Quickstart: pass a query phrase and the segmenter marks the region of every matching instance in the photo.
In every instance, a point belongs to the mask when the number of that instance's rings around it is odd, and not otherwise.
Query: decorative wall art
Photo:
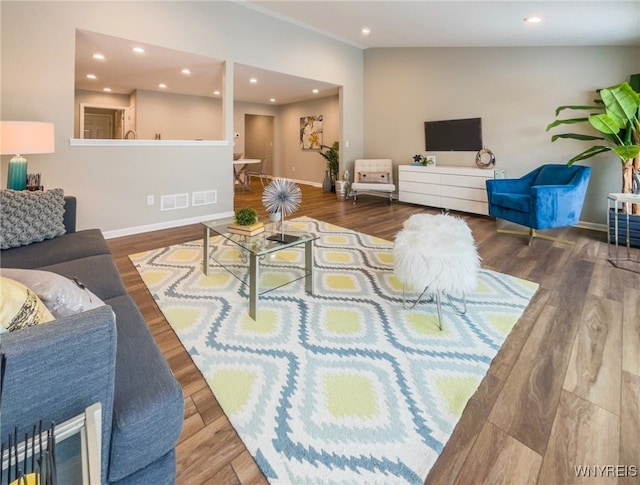
[[[300,146],[302,150],[320,150],[322,146],[323,138],[322,140],[323,132],[323,115],[318,115],[314,116],[300,117]]]

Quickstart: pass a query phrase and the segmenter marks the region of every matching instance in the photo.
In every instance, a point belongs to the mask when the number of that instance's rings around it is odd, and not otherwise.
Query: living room
[[[74,70],[76,29],[83,29],[225,60],[228,78],[235,62],[342,86],[340,114],[341,170],[350,169],[353,159],[364,156],[391,158],[396,163],[409,163],[413,154],[423,152],[423,121],[431,120],[482,117],[484,144],[495,152],[498,164],[515,177],[543,163],[561,162],[577,152],[578,142],[550,143],[545,127],[553,120],[555,107],[565,104],[587,104],[598,87],[616,84],[639,70],[638,47],[560,47],[359,49],[229,2],[162,3],[40,3],[36,13],[24,2],[7,2],[2,5],[3,118],[48,121],[55,124],[56,156],[30,156],[30,171],[39,172],[46,187],[63,187],[87,203],[79,215],[79,227],[97,227],[114,235],[170,226],[174,222],[194,220],[212,214],[211,205],[164,212],[147,205],[147,194],[169,194],[216,190],[218,198],[212,212],[223,214],[232,211],[233,189],[225,182],[232,179],[233,128],[233,93],[224,92],[224,140],[222,146],[107,148],[69,145],[74,136]],[[610,164],[593,164],[594,179],[584,207],[583,221],[596,225],[604,223],[604,196],[618,186],[619,171]],[[443,156],[439,164],[473,165],[472,154]],[[283,159],[279,176],[292,176],[285,170],[295,161]],[[142,24],[123,21],[136,17],[150,19]],[[26,29],[33,34],[17,43]],[[139,180],[145,180],[145,191],[139,191]],[[252,25],[249,32],[236,26]],[[313,52],[313,62],[308,61],[307,52]]]
[[[260,204],[253,193],[237,195],[231,183],[234,131],[233,90],[223,92],[223,140],[216,146],[181,146],[108,147],[74,146],[74,74],[76,29],[88,30],[224,60],[227,77],[233,77],[234,62],[341,86],[337,131],[341,146],[341,173],[358,158],[391,158],[396,165],[410,163],[414,154],[424,152],[424,120],[482,117],[484,142],[496,155],[497,163],[511,177],[521,176],[543,163],[562,163],[582,149],[578,142],[552,142],[545,128],[554,118],[555,107],[566,104],[588,104],[599,87],[617,84],[640,70],[640,46],[605,46],[371,48],[365,50],[231,2],[26,2],[2,2],[2,119],[51,121],[55,126],[55,155],[29,155],[29,172],[40,172],[46,188],[61,187],[78,198],[78,229],[98,228],[110,238],[141,233],[135,243],[126,245],[127,255],[149,247],[143,233],[187,225],[186,233],[154,236],[159,247],[188,235],[199,237],[194,222],[231,215],[238,202]],[[571,255],[554,245],[534,247],[526,254],[514,243],[501,243],[492,237],[488,219],[478,218],[469,222],[480,235],[486,261],[506,272],[510,262],[495,254],[500,249],[513,256],[521,276],[536,275],[544,290],[537,303],[543,306],[553,289],[574,283],[551,268],[555,260],[575,263],[567,274],[583,278],[577,260],[596,258],[604,232],[569,230],[582,242]],[[387,226],[376,235],[390,239],[409,212],[394,207],[381,209],[379,200],[343,205],[306,190],[302,193],[315,201],[309,214],[365,232],[368,227]],[[581,228],[603,230],[606,219],[606,193],[620,190],[620,164],[595,160],[585,162],[594,171],[581,218]],[[206,190],[217,190],[217,203],[213,206],[193,206],[177,211],[162,211],[146,204],[148,194],[192,193]],[[592,294],[619,300],[603,283],[608,279],[631,295],[637,295],[638,283],[597,266],[598,278],[578,282],[577,286],[598,286]],[[162,325],[159,335],[168,361],[189,359]],[[438,165],[475,165],[472,153],[438,154]],[[281,160],[273,175],[291,177],[290,168],[300,161]],[[151,297],[142,297],[147,319],[156,312]],[[196,378],[181,376],[183,390],[193,386],[202,391]],[[323,159],[313,153],[318,171],[324,173]],[[129,292],[143,291],[137,278]],[[190,444],[184,444],[183,457],[194,451]],[[322,179],[315,178],[299,181],[318,185]],[[637,308],[625,314],[625,321],[637,314]],[[190,468],[189,458],[184,458],[179,467]],[[121,271],[126,254],[118,253]],[[3,182],[8,157],[3,157]],[[567,293],[553,296],[555,304]],[[295,140],[296,132],[281,135]],[[191,427],[200,417],[185,421]],[[576,302],[570,309],[583,311]],[[160,315],[149,325],[160,324]],[[208,429],[212,441],[216,430]],[[225,427],[225,437],[234,432]]]

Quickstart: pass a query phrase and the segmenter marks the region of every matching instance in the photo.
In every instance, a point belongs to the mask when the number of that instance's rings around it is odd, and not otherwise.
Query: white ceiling
[[[111,93],[128,95],[137,89],[210,97],[221,97],[213,91],[222,91],[223,61],[138,42],[77,29],[76,35],[75,88],[87,91],[102,91],[106,87],[111,88]],[[279,73],[239,64],[234,64],[234,100],[239,101],[280,105],[317,97],[337,95],[339,86],[327,83]],[[145,54],[137,54],[132,51],[132,47],[143,47]],[[106,59],[96,61],[93,57],[94,52],[102,54]],[[187,76],[181,73],[183,68],[189,68],[192,73]],[[86,74],[95,74],[96,80],[88,79]],[[159,83],[167,84],[165,90],[158,87]],[[250,82],[251,77],[257,80],[255,84]],[[319,90],[314,94],[313,89]]]
[[[380,1],[252,0],[241,4],[365,49],[375,47],[468,47],[529,46],[640,46],[640,0],[618,1],[614,0],[546,1],[509,0],[495,1],[474,0],[470,1],[446,0],[399,1],[395,0]],[[536,15],[543,20],[537,24],[528,24],[522,19]],[[363,27],[369,28],[371,32],[367,37],[360,34]]]
[[[523,0],[485,1],[480,0],[464,1],[453,0],[443,1],[389,1],[241,0],[236,3],[363,49],[378,47],[453,47],[544,46],[640,46],[640,0],[527,1]],[[108,86],[114,93],[129,94],[135,89],[161,90],[158,85],[161,81],[167,85],[166,92],[214,97],[213,91],[222,89],[222,60],[214,59],[95,33],[78,30],[76,42],[76,89],[99,91]],[[337,93],[338,86],[236,64],[234,68],[234,100],[268,104],[272,97],[278,105]],[[543,19],[539,24],[527,24],[523,18],[536,15]],[[145,48],[145,55],[133,55],[131,49],[135,44]],[[105,61],[96,61],[91,57],[96,51],[105,54]],[[362,27],[368,27],[372,32],[366,37],[361,34]],[[192,74],[185,77],[180,71],[187,66]],[[86,79],[88,72],[97,75],[96,81]],[[259,81],[253,85],[247,81],[253,76]],[[319,89],[319,94],[311,94],[311,89]]]

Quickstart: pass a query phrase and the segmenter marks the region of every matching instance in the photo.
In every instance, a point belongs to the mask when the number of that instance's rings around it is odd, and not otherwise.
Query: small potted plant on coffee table
[[[258,214],[256,210],[252,208],[240,208],[235,211],[235,222],[229,225],[227,228],[230,233],[252,236],[260,233],[264,231],[264,224],[258,221]]]

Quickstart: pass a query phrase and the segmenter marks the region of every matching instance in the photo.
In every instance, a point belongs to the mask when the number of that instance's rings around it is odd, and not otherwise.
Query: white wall
[[[594,47],[572,48],[449,48],[371,49],[365,51],[365,88],[364,93],[365,157],[391,157],[395,163],[411,163],[413,154],[424,153],[424,121],[433,120],[482,117],[484,145],[495,151],[498,166],[506,169],[508,176],[518,177],[544,163],[562,163],[589,146],[576,141],[562,140],[550,143],[551,134],[545,131],[546,126],[555,119],[554,109],[561,105],[590,104],[596,89],[628,80],[629,75],[640,71],[640,47],[616,48]],[[620,191],[620,164],[613,155],[583,162],[594,167],[581,220],[604,225],[606,214],[606,193]],[[456,165],[475,166],[475,153],[467,152],[448,153],[434,152],[438,165]]]
[[[75,32],[77,28],[226,60],[225,86],[233,86],[232,64],[236,62],[306,78],[315,79],[343,86],[342,136],[352,141],[345,155],[354,158],[362,155],[363,143],[362,111],[363,55],[361,50],[283,22],[232,2],[1,2],[1,119],[49,121],[56,125],[56,154],[28,156],[30,172],[41,172],[45,187],[62,187],[79,198],[78,228],[97,227],[105,231],[126,231],[172,224],[183,220],[212,218],[217,214],[228,214],[233,208],[232,164],[233,94],[229,88],[223,94],[223,105],[225,146],[167,147],[71,147],[68,140],[74,137],[74,78]],[[146,206],[146,195],[188,193],[201,190],[217,190],[217,205],[162,212],[158,206]],[[6,169],[3,165],[0,175],[6,178]],[[5,166],[9,157],[2,157]]]

